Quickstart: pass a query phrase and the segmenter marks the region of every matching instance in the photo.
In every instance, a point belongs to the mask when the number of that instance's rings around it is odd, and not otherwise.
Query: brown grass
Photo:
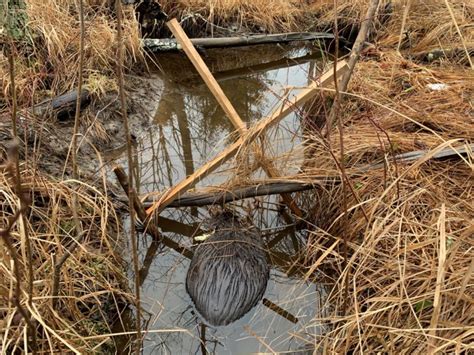
[[[462,43],[471,45],[473,37],[467,29],[468,19],[460,16],[472,10],[457,3],[451,4],[458,15],[457,22],[467,31],[460,37],[443,2],[414,5],[406,24],[416,34],[410,47],[402,40],[401,53],[397,52],[398,40],[395,30],[400,29],[402,16],[396,12],[386,31],[379,32],[377,45],[368,48],[357,66],[339,117],[344,123],[345,166],[355,193],[347,192],[348,212],[343,209],[343,190],[337,185],[317,192],[306,206],[313,212],[309,220],[314,226],[306,261],[309,271],[308,278],[318,280],[323,276],[334,283],[326,304],[325,313],[313,321],[329,325],[330,331],[314,338],[314,347],[329,353],[361,352],[374,353],[457,353],[473,351],[474,338],[474,264],[471,259],[474,248],[474,193],[473,189],[474,152],[442,161],[431,161],[427,158],[447,145],[457,147],[473,143],[474,131],[473,101],[474,75]],[[340,173],[334,158],[340,155],[339,135],[336,127],[331,132],[331,149],[315,127],[308,135],[311,158],[306,161],[307,169],[298,177],[305,179],[320,175],[336,175]],[[430,64],[410,60],[411,56],[423,50],[461,48],[457,57],[447,57]],[[428,151],[426,157],[412,163],[390,162],[392,155],[421,149]],[[385,168],[360,173],[360,168],[375,162],[387,162]],[[348,262],[344,263],[343,238],[349,239]],[[310,266],[324,255],[318,274]],[[445,84],[444,88],[438,91],[429,87],[433,84]],[[428,15],[438,19],[436,27],[432,20],[427,27]],[[327,100],[318,99],[314,105],[320,108]],[[349,226],[343,224],[344,213],[348,213]],[[333,251],[323,254],[336,242],[340,242]],[[424,8],[418,16],[418,6]],[[325,92],[324,99],[332,95]]]
[[[26,5],[26,12],[28,20],[28,35],[23,45],[18,45],[15,59],[18,96],[20,100],[19,105],[36,103],[48,97],[62,94],[75,88],[77,83],[79,60],[78,55],[80,35],[80,28],[77,4],[71,0],[27,0]],[[113,91],[117,88],[108,81],[100,81],[94,80],[99,74],[113,79],[117,55],[116,40],[116,30],[112,8],[105,6],[106,2],[85,1],[85,26],[84,75],[86,87],[90,85],[95,92]],[[124,41],[127,52],[127,64],[130,68],[132,64],[143,59],[139,38],[139,29],[132,8],[126,6],[124,24]],[[0,54],[0,86],[4,95],[8,98],[10,87],[8,76],[8,64],[6,58]]]
[[[193,16],[199,20],[199,16],[210,24],[226,26],[232,25],[237,29],[245,28],[268,32],[286,31],[298,28],[298,20],[302,18],[302,7],[300,1],[289,0],[213,0],[209,1],[195,0],[172,1],[166,0],[160,2],[164,11],[172,17],[184,18],[188,16]]]
[[[96,346],[113,349],[113,344],[110,339],[102,343],[103,339],[89,340],[85,337],[91,337],[111,331],[110,327],[118,321],[130,301],[124,264],[121,255],[116,251],[121,249],[123,242],[116,240],[121,230],[121,222],[108,198],[96,188],[77,181],[69,180],[57,181],[23,166],[22,170],[23,188],[33,202],[27,213],[27,225],[23,226],[17,222],[11,232],[11,237],[18,250],[23,268],[29,263],[33,264],[34,275],[33,308],[29,307],[25,299],[23,305],[31,316],[37,331],[38,350],[49,352],[67,352],[90,353],[96,351]],[[12,277],[12,260],[1,239],[0,250],[0,280],[0,304],[2,349],[7,353],[25,352],[23,339],[26,328],[24,322],[12,304],[11,299],[14,295],[12,287],[16,281]],[[82,243],[67,260],[62,268],[59,289],[57,309],[53,310],[51,295],[53,268],[54,262],[60,259],[74,242],[74,227],[71,208],[74,194],[77,198],[79,218],[86,235]],[[18,201],[8,174],[3,169],[0,175],[1,192],[2,227],[17,208]],[[27,229],[32,246],[32,258],[25,259],[24,249],[23,228]],[[26,295],[26,274],[21,281],[23,291]]]
[[[474,76],[470,66],[474,44],[473,7],[470,2],[430,0],[425,2],[411,1],[411,8],[402,7],[408,2],[394,1],[391,19],[379,22],[371,37],[373,45],[366,48],[354,74],[340,111],[344,129],[344,162],[353,192],[347,191],[345,197],[339,183],[322,188],[304,199],[311,231],[307,249],[302,257],[308,280],[330,279],[332,286],[324,311],[314,322],[328,325],[329,332],[314,336],[312,346],[330,353],[362,352],[371,353],[451,353],[472,352],[474,340],[474,262],[473,153],[440,161],[427,159],[444,146],[460,146],[473,142],[474,132],[473,100]],[[33,263],[34,277],[33,309],[27,305],[24,282],[22,300],[38,330],[39,350],[46,351],[91,353],[106,350],[111,341],[95,335],[114,333],[110,326],[131,300],[121,258],[116,251],[122,223],[106,194],[106,186],[95,187],[80,181],[55,179],[37,170],[32,155],[22,166],[23,184],[34,202],[28,212],[27,225],[15,224],[11,234],[23,265]],[[28,0],[29,27],[34,46],[18,45],[15,58],[19,103],[24,107],[43,98],[73,89],[77,84],[79,25],[75,2],[68,0]],[[195,13],[213,24],[246,26],[253,30],[275,31],[317,29],[333,25],[333,1],[252,1],[242,0],[216,1],[162,1],[165,12],[183,17]],[[101,1],[86,1],[85,81],[97,94],[117,87],[111,81],[116,55],[113,13]],[[14,282],[11,257],[0,244],[0,309],[2,346],[10,352],[24,351],[25,324],[13,306]],[[310,180],[314,176],[338,176],[341,172],[334,158],[341,155],[337,128],[331,129],[331,146],[319,133],[318,128],[310,127],[305,133],[309,143],[304,160],[291,162],[307,168],[292,179]],[[72,201],[75,194],[79,204],[79,217],[87,236],[66,262],[61,273],[59,309],[54,311],[51,305],[52,266],[72,242]],[[5,171],[0,171],[2,226],[19,204],[12,184]],[[338,12],[342,24],[358,27],[367,2],[340,0]],[[125,25],[128,65],[141,58],[136,21],[127,11]],[[420,149],[427,150],[427,157],[409,163],[393,162],[392,155]],[[0,53],[0,75],[2,94],[8,99],[11,91],[6,58]],[[24,253],[23,228],[28,228],[34,256],[28,260]],[[333,93],[328,89],[313,103],[315,111],[328,103]],[[385,168],[361,172],[360,167],[385,160]],[[287,155],[272,159],[283,168],[289,160]],[[431,84],[446,84],[442,91],[430,88]],[[429,56],[435,49],[445,53],[442,57]],[[343,238],[348,239],[348,254],[344,255]],[[344,197],[348,205],[347,211],[342,207]],[[342,223],[348,214],[349,226]],[[7,113],[7,102],[0,100]]]

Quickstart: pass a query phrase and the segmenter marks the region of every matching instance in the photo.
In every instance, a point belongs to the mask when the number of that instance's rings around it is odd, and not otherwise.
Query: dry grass
[[[22,150],[22,187],[33,203],[26,211],[25,225],[21,219],[16,220],[10,233],[10,239],[18,254],[17,260],[8,251],[2,235],[0,243],[0,347],[4,353],[19,353],[33,350],[31,334],[13,301],[17,298],[31,319],[38,340],[37,349],[39,353],[88,353],[113,351],[115,345],[111,338],[101,335],[115,332],[111,327],[120,322],[129,304],[133,302],[126,276],[126,266],[119,251],[125,242],[119,238],[122,234],[122,222],[106,193],[106,183],[93,186],[81,181],[54,178],[37,169],[37,156],[49,156],[55,149],[39,142],[37,135],[33,146]],[[30,0],[25,2],[28,21],[27,37],[15,44],[15,77],[19,109],[24,109],[45,98],[59,95],[76,88],[78,78],[80,29],[77,2],[70,0],[52,0],[42,1]],[[84,60],[84,77],[86,87],[97,96],[117,89],[114,79],[116,55],[116,28],[113,9],[108,7],[107,2],[85,1],[85,20],[86,24]],[[2,165],[0,172],[0,199],[2,234],[9,218],[18,210],[19,203],[6,165]],[[7,130],[11,107],[11,85],[7,58],[0,52],[0,121],[2,129]],[[131,7],[125,11],[125,44],[129,66],[141,58],[142,54],[139,42],[139,30]],[[55,264],[68,255],[61,269],[57,303],[53,306],[53,278]],[[73,201],[77,201],[77,213],[84,235],[81,243],[77,243],[72,209]],[[33,291],[30,296],[28,289],[28,266],[33,268]],[[38,118],[24,123],[28,131],[43,124]],[[15,280],[13,271],[16,260],[22,272],[20,280]],[[25,239],[28,234],[31,246],[31,256],[26,252]],[[22,282],[20,295],[15,293],[16,282]],[[5,164],[5,152],[0,151],[1,164]],[[1,132],[2,139],[11,137],[11,133]],[[61,153],[55,152],[59,155],[51,158],[57,162],[61,160]],[[41,144],[42,152],[35,151]],[[32,295],[32,304],[26,301]],[[61,165],[52,170],[62,170]]]
[[[306,260],[309,278],[325,277],[335,283],[326,302],[325,314],[313,321],[329,325],[331,330],[325,334],[315,337],[313,346],[330,353],[360,352],[381,353],[453,353],[472,352],[474,340],[474,264],[472,258],[474,247],[474,178],[474,152],[442,161],[429,161],[429,157],[442,147],[472,144],[474,135],[474,117],[473,113],[474,75],[462,44],[472,45],[472,17],[465,17],[473,9],[458,2],[451,4],[463,33],[460,38],[443,1],[413,5],[405,26],[415,35],[410,46],[403,41],[399,53],[396,29],[400,29],[402,16],[397,11],[384,32],[379,32],[377,46],[369,47],[357,67],[348,90],[350,94],[341,108],[340,118],[344,124],[344,161],[353,191],[348,190],[345,197],[340,185],[318,191],[306,206],[313,212],[309,220],[314,226]],[[341,173],[333,157],[340,157],[339,131],[335,128],[331,133],[331,149],[334,155],[328,154],[328,145],[315,128],[306,137],[312,142],[309,151],[311,155],[302,178]],[[413,54],[434,49],[461,48],[457,57],[446,57],[433,64],[424,64],[410,60]],[[428,150],[427,157],[408,164],[390,161],[392,155],[421,149]],[[362,173],[358,169],[371,163],[385,161],[387,167]],[[344,262],[344,239],[348,240],[348,262]],[[311,267],[316,261],[321,262],[318,273]],[[432,84],[444,84],[441,90],[432,89]],[[344,197],[349,205],[347,213],[343,207]],[[328,100],[317,100],[318,109]],[[344,223],[344,214],[348,213],[348,224]],[[337,242],[337,247],[324,255]],[[439,21],[432,21],[434,15]]]
[[[182,19],[191,16],[199,20],[198,15],[209,23],[220,26],[232,26],[236,29],[242,28],[268,32],[286,31],[298,28],[298,20],[302,18],[303,9],[300,1],[289,0],[213,0],[209,1],[195,0],[172,1],[166,0],[160,2],[164,11],[171,17],[175,16]]]
[[[26,5],[26,12],[28,20],[28,34],[24,44],[18,45],[15,60],[18,96],[20,105],[36,103],[45,98],[61,94],[74,89],[77,85],[79,58],[78,54],[80,37],[80,29],[77,2],[70,0],[27,0]],[[100,2],[91,0],[85,2],[85,22],[84,75],[86,86],[90,84],[95,92],[113,91],[117,89],[107,81],[96,81],[97,73],[113,78],[117,56],[115,19],[114,10],[108,6],[106,1]],[[140,44],[139,28],[133,12],[132,7],[126,7],[124,23],[124,41],[127,53],[127,64],[130,68],[132,63],[144,59]],[[5,57],[0,54],[0,86],[3,94],[8,97],[10,93],[10,83],[8,73],[8,63]]]
[[[118,251],[124,246],[117,239],[121,229],[121,222],[108,198],[96,188],[77,181],[69,180],[57,181],[23,166],[22,177],[23,189],[33,202],[27,211],[26,226],[17,221],[10,234],[13,244],[17,249],[23,271],[32,262],[34,281],[32,307],[27,304],[27,274],[22,275],[22,284],[21,302],[31,316],[37,334],[39,352],[64,353],[68,352],[87,353],[114,347],[110,339],[92,338],[97,335],[113,332],[110,328],[121,316],[130,301],[124,263]],[[24,342],[26,324],[12,303],[12,297],[15,297],[12,256],[7,252],[2,238],[0,242],[0,290],[1,338],[2,348],[5,353],[25,352],[26,343],[31,348],[31,342]],[[71,208],[74,195],[77,195],[79,219],[86,234],[83,241],[72,253],[62,267],[60,279],[57,308],[53,310],[52,299],[53,267],[75,242]],[[2,226],[6,226],[6,221],[18,209],[18,200],[8,174],[3,169],[0,178],[1,194]],[[25,252],[25,229],[29,236],[32,247],[32,257],[28,258]]]
[[[471,152],[468,163],[456,159],[445,162],[417,162],[407,166],[398,166],[398,176],[392,164],[386,177],[381,171],[368,173],[351,180],[362,204],[349,195],[349,226],[345,227],[342,222],[343,209],[341,205],[343,197],[341,187],[318,193],[315,197],[318,201],[312,220],[317,227],[310,243],[311,254],[306,257],[310,266],[334,241],[339,241],[339,248],[326,257],[318,275],[308,275],[319,278],[324,275],[335,283],[327,302],[327,314],[314,321],[330,324],[332,330],[314,341],[316,345],[336,353],[342,353],[348,350],[370,352],[397,352],[402,349],[408,352],[426,353],[430,349],[435,352],[451,353],[472,348],[473,338],[473,277],[472,254],[474,246],[472,163],[474,156]],[[343,261],[342,237],[349,239],[349,260],[346,266]],[[369,221],[365,219],[362,209],[369,215]]]

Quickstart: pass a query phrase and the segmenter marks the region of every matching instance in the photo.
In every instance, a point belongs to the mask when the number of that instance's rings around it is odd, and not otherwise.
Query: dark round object
[[[266,254],[262,247],[261,236],[257,228],[248,228],[229,212],[224,212],[214,218],[215,229],[214,234],[197,247],[187,273],[186,284],[186,289],[194,303],[196,309],[205,321],[212,326],[219,326],[226,325],[240,318],[252,309],[263,297],[269,277],[269,266],[267,262]]]

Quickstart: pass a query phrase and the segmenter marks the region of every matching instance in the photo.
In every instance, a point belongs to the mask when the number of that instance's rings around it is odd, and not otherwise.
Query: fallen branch
[[[198,193],[188,192],[179,197],[168,205],[168,207],[185,207],[202,206],[218,204],[223,204],[239,200],[260,196],[286,193],[290,193],[308,190],[318,187],[315,183],[292,181],[285,181],[283,182],[273,182],[245,187],[236,188],[231,191],[226,190],[222,191],[207,193]],[[320,181],[327,180],[327,177],[322,177]],[[150,206],[150,202],[144,206]]]
[[[375,12],[379,4],[379,0],[371,0],[368,10],[359,32],[348,59],[348,71],[344,74],[338,87],[338,92],[342,93],[346,91],[354,69],[367,38],[368,32],[373,20]],[[338,108],[342,99],[342,96],[336,95],[335,99],[330,111],[325,129],[323,129],[323,136],[327,137],[336,119]]]
[[[329,86],[333,81],[333,71],[329,70],[318,79],[306,88],[301,90],[293,99],[283,101],[281,105],[269,116],[263,119],[253,127],[247,131],[245,135],[241,137],[234,143],[229,146],[220,154],[197,170],[191,175],[170,189],[152,206],[146,210],[148,215],[161,211],[181,194],[184,190],[193,185],[212,172],[237,153],[243,144],[249,144],[267,129],[285,117],[297,107],[307,101],[317,93],[321,87]],[[347,65],[345,61],[340,61],[337,66],[337,74],[340,75],[347,69]]]
[[[202,206],[217,204],[223,204],[239,200],[261,196],[304,191],[313,189],[322,184],[333,183],[341,180],[338,176],[323,176],[319,177],[311,177],[312,182],[298,181],[272,181],[249,186],[234,187],[232,190],[224,189],[214,192],[188,192],[184,193],[171,202],[166,207],[172,208]],[[465,156],[474,152],[474,144],[465,144],[467,145],[452,148],[447,147],[430,157],[436,160]],[[397,155],[387,160],[391,162],[406,163],[415,161],[421,158],[430,152],[430,150],[418,150]],[[348,173],[350,175],[360,175],[372,170],[385,167],[383,162],[360,167],[352,167]],[[144,206],[147,208],[151,207],[155,202],[164,196],[164,194],[157,195],[153,194],[144,196]],[[127,199],[123,196],[117,197],[125,203]]]
[[[55,114],[58,120],[64,120],[70,117],[75,113],[78,101],[80,104],[80,109],[84,108],[90,103],[91,99],[89,91],[82,88],[80,97],[78,99],[77,90],[72,91],[62,95],[44,101],[38,104],[34,105],[31,111],[36,115],[42,116],[46,114],[51,113]]]
[[[209,38],[196,38],[190,39],[191,43],[195,46],[203,48],[210,48],[233,47],[263,44],[278,43],[284,43],[296,41],[329,40],[334,39],[334,35],[329,33],[319,32],[290,32],[292,33],[287,33],[233,37]],[[154,39],[148,38],[143,40],[142,44],[144,48],[152,52],[161,52],[165,51],[178,50],[182,49],[181,45],[174,39]]]

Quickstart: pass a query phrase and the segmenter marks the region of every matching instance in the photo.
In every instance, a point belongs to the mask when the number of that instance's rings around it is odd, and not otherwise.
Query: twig
[[[72,175],[74,180],[78,180],[77,147],[77,138],[80,121],[80,116],[82,96],[84,56],[85,27],[84,22],[84,17],[83,0],[79,0],[80,32],[79,66],[77,94],[76,93],[76,100],[75,115],[73,133],[70,150],[72,159]],[[72,197],[72,211],[75,235],[75,240],[66,251],[58,262],[54,264],[53,282],[52,289],[52,305],[53,309],[56,309],[58,303],[58,299],[60,279],[61,269],[65,262],[70,256],[82,241],[85,235],[78,215],[78,209],[77,192],[75,192]]]
[[[346,91],[355,66],[359,58],[362,49],[365,43],[369,29],[373,21],[374,15],[379,3],[379,0],[372,0],[366,14],[365,19],[362,23],[361,27],[349,57],[348,64],[348,71],[343,75],[339,87],[340,94]],[[336,97],[331,109],[325,131],[323,129],[323,136],[328,137],[331,129],[337,116],[337,108],[343,97]]]
[[[80,121],[79,122],[80,117],[81,97],[83,82],[84,49],[85,34],[84,15],[83,0],[79,0],[80,33],[79,61],[78,85],[77,89],[75,114],[72,141],[72,153],[71,151],[72,158],[73,178],[75,181],[78,177],[77,156],[77,138]],[[74,210],[76,207],[76,201],[74,201]]]
[[[121,111],[127,146],[128,169],[131,171],[133,165],[132,148],[132,142],[129,127],[126,105],[123,72],[124,52],[123,35],[122,0],[116,0],[115,5],[117,20],[118,61],[117,62],[117,74]],[[133,264],[135,280],[136,322],[136,326],[137,342],[135,351],[137,355],[141,354],[141,313],[140,290],[140,281],[137,244],[137,240],[134,227],[135,225],[135,211],[133,205],[134,196],[133,183],[133,173],[128,173],[128,189],[127,193],[129,198],[130,230],[129,230],[132,249]]]
[[[200,342],[201,351],[202,355],[207,355],[208,353],[206,347],[206,326],[203,322],[200,326],[201,331]]]
[[[22,316],[24,318],[32,337],[32,351],[34,355],[37,350],[36,330],[33,326],[30,316],[21,304],[21,275],[22,273],[20,260],[17,252],[12,242],[10,232],[14,225],[27,209],[27,204],[22,204],[20,201],[20,208],[11,216],[7,219],[8,221],[5,229],[0,230],[0,235],[3,239],[13,261],[13,267],[16,281],[15,284],[15,295],[13,301],[18,311]],[[7,168],[13,176],[15,176],[14,169],[15,163],[9,160]],[[9,158],[11,158],[10,154]]]
[[[17,118],[17,103],[15,79],[15,71],[13,53],[14,44],[11,39],[8,56],[9,68],[9,73],[11,82],[12,94],[12,113],[11,117],[12,125],[12,131],[14,139],[14,143],[11,147],[9,153],[9,160],[15,168],[13,174],[16,190],[20,205],[20,216],[24,229],[24,239],[26,251],[26,255],[24,255],[24,263],[26,264],[28,272],[28,304],[32,307],[33,289],[33,284],[34,278],[33,273],[31,245],[28,232],[27,221],[24,213],[27,209],[29,204],[23,193],[22,189],[19,158],[19,141],[16,122]],[[36,353],[37,347],[36,330],[31,325],[29,329],[32,336],[32,347],[33,353]],[[19,285],[20,279],[17,279],[17,285]],[[31,320],[29,320],[29,326],[31,324]]]
[[[284,318],[291,322],[295,324],[298,323],[298,318],[289,312],[272,302],[266,298],[263,298],[262,303],[267,307]]]
[[[347,268],[348,262],[348,242],[347,238],[348,218],[348,207],[346,191],[347,191],[347,180],[343,178],[341,179],[342,187],[342,201],[344,213],[342,217],[343,257],[344,258],[343,265],[343,269],[346,270],[345,279],[343,310],[343,314],[345,314],[347,310],[348,295],[349,289],[349,282],[350,274]],[[344,158],[344,134],[342,120],[337,120],[339,135],[340,154],[339,161],[340,172],[342,177],[347,176],[346,174]],[[332,122],[331,113],[334,117],[338,117],[340,108],[340,95],[338,82],[336,77],[334,77],[335,93],[335,99],[330,113],[330,117],[328,120],[328,128],[331,127]],[[337,63],[339,52],[338,17],[337,15],[338,1],[334,0],[334,6],[335,14],[334,21],[336,40],[335,59],[334,63]],[[328,141],[330,141],[329,129],[328,130]],[[336,71],[336,64],[334,64],[334,71]]]

